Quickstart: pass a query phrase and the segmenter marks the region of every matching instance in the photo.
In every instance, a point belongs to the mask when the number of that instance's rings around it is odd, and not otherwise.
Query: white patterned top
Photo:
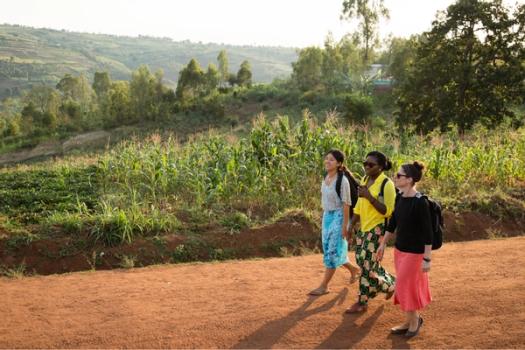
[[[343,208],[343,202],[351,206],[351,198],[350,185],[348,179],[343,175],[341,185],[341,197],[340,199],[336,191],[336,183],[337,179],[334,179],[328,186],[323,179],[321,187],[322,201],[322,207],[324,211],[330,211],[339,209]]]

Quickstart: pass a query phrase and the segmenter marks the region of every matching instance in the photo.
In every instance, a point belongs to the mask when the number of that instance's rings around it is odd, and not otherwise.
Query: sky
[[[328,32],[332,32],[335,40],[356,28],[350,23],[340,20],[342,0],[88,0],[0,0],[0,23],[16,24],[74,31],[132,36],[145,35],[159,37],[168,37],[177,41],[188,40],[195,42],[207,42],[241,45],[255,45],[301,47],[313,45],[322,45]],[[384,0],[390,11],[390,20],[381,23],[380,32],[383,38],[390,34],[406,37],[429,29],[437,11],[446,9],[454,0]]]

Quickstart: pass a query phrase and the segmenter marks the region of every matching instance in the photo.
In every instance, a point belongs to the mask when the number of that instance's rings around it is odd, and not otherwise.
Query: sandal
[[[352,305],[352,306],[345,311],[345,313],[350,314],[359,313],[367,311],[368,306],[360,304],[358,302]]]
[[[330,292],[326,289],[321,288],[317,288],[309,292],[308,294],[312,296],[319,296],[324,295],[329,293]]]

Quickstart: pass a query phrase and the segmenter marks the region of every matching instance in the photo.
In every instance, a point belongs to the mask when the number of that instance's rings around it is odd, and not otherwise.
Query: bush
[[[344,109],[345,117],[352,122],[362,124],[368,123],[373,112],[373,101],[370,96],[366,96],[359,94],[352,94],[347,96],[344,102]]]
[[[249,226],[250,222],[250,221],[247,215],[243,213],[237,212],[234,213],[226,216],[221,220],[221,224],[225,227],[230,229],[232,233],[233,232],[237,232]]]

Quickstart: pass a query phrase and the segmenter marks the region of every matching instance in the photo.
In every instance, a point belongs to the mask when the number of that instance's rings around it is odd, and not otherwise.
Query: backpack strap
[[[380,191],[378,195],[378,197],[383,197],[384,199],[384,192],[386,184],[389,180],[387,176],[383,181],[381,185]]]

